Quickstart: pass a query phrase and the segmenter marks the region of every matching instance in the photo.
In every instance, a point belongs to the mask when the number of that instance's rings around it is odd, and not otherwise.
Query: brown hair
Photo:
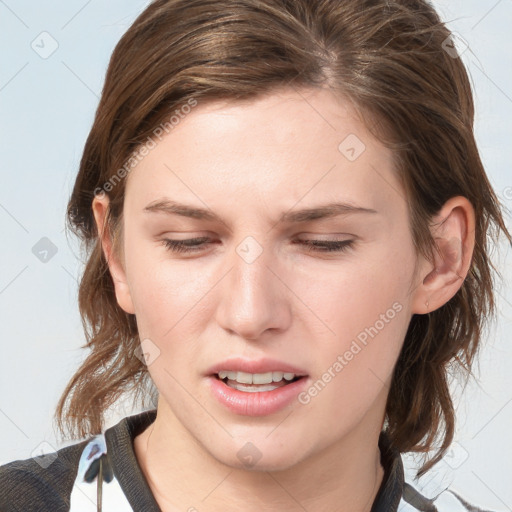
[[[462,59],[444,50],[451,34],[430,4],[420,0],[155,0],[144,10],[120,40],[112,54],[94,123],[86,142],[76,182],[68,206],[68,226],[84,243],[88,258],[79,289],[79,307],[90,353],[64,390],[55,413],[59,429],[80,437],[102,431],[105,410],[130,389],[145,396],[150,380],[146,365],[133,354],[140,345],[135,317],[124,312],[117,303],[111,276],[101,247],[91,207],[94,194],[108,192],[110,203],[106,224],[119,245],[127,161],[136,162],[133,152],[155,138],[159,125],[171,130],[170,115],[179,116],[185,105],[222,99],[249,100],[284,87],[329,87],[354,103],[383,143],[394,150],[398,173],[409,203],[411,233],[417,250],[433,261],[434,242],[428,223],[449,198],[460,195],[470,199],[476,214],[476,242],[470,271],[456,295],[446,305],[426,315],[414,315],[409,326],[388,397],[385,427],[393,445],[401,452],[427,452],[437,445],[436,455],[420,469],[419,476],[439,461],[453,440],[455,417],[447,376],[456,367],[469,377],[486,320],[495,313],[492,269],[499,275],[489,258],[489,243],[498,239],[500,230],[511,240],[504,223],[498,200],[485,173],[473,135],[474,108],[471,87]]]

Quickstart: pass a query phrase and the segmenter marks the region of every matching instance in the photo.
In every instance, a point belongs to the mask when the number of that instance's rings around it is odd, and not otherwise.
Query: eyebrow
[[[279,222],[288,223],[297,223],[310,221],[357,213],[378,214],[376,210],[347,203],[333,202],[325,204],[298,210],[289,211],[282,214]],[[224,222],[220,217],[208,209],[195,207],[177,202],[166,198],[150,202],[143,211],[148,213],[152,212],[163,213],[170,215],[177,215],[194,219]]]

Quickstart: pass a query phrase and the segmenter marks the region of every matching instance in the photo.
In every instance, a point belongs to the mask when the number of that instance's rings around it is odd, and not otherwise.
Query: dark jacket
[[[102,460],[103,491],[118,488],[118,495],[126,505],[122,510],[132,509],[137,512],[157,512],[161,511],[138,464],[133,447],[133,439],[148,427],[156,417],[156,409],[125,418],[98,437],[106,448],[104,454],[98,453],[97,445],[88,440],[63,448],[52,454],[34,458],[14,461],[0,467],[0,512],[69,512],[72,492],[81,497],[76,487],[82,475],[77,476],[80,461],[81,468],[87,458],[87,481],[81,484],[83,489],[94,491],[89,498],[91,510],[96,510],[96,490],[99,461]],[[385,475],[371,512],[412,512],[418,510],[436,512],[478,511],[453,494],[448,499],[453,501],[451,505],[441,505],[425,498],[404,481],[403,463],[399,453],[390,446],[386,435],[382,433],[379,440],[381,460]],[[110,508],[103,505],[103,511],[119,510]],[[90,455],[96,452],[94,464]],[[88,448],[90,456],[85,457]]]

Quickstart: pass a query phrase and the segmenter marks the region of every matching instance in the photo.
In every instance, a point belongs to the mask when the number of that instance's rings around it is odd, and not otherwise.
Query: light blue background
[[[0,335],[2,346],[0,365],[0,464],[59,447],[51,421],[55,405],[67,382],[86,354],[80,347],[84,340],[76,299],[77,279],[82,268],[77,241],[67,239],[63,230],[66,204],[77,172],[82,149],[93,119],[111,52],[119,39],[147,3],[139,0],[76,0],[45,2],[17,0],[0,1],[0,144],[1,152],[0,223],[2,235],[2,250],[0,254]],[[433,495],[447,481],[469,500],[496,510],[512,510],[512,438],[510,434],[512,423],[512,357],[511,336],[512,295],[510,287],[503,286],[498,295],[499,321],[488,334],[481,355],[480,386],[472,384],[467,388],[458,410],[459,424],[454,450],[420,486]],[[463,57],[475,87],[477,140],[492,184],[505,205],[512,208],[512,104],[512,61],[511,44],[512,1],[441,0],[434,2],[451,29],[459,33],[470,45]],[[58,49],[44,60],[30,46],[44,30],[58,42]],[[57,247],[58,253],[46,263],[39,262],[30,249],[43,237],[48,237]],[[503,245],[495,255],[496,264],[509,283],[511,278],[510,249]],[[130,410],[124,406],[113,411],[108,427]],[[47,38],[45,48],[52,42]]]

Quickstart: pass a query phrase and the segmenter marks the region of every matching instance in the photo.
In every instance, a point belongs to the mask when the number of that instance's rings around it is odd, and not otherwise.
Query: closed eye
[[[305,246],[308,251],[325,252],[342,252],[348,250],[353,244],[354,240],[333,241],[317,240],[301,240],[297,242]]]
[[[342,252],[347,250],[352,247],[354,240],[319,240],[309,239],[307,240],[297,240],[292,243],[296,244],[300,244],[304,246],[307,251],[311,251],[323,253],[328,252]],[[207,237],[200,237],[196,238],[182,240],[166,239],[162,240],[163,243],[168,250],[177,253],[196,253],[204,251],[207,244],[207,242],[211,239]]]

